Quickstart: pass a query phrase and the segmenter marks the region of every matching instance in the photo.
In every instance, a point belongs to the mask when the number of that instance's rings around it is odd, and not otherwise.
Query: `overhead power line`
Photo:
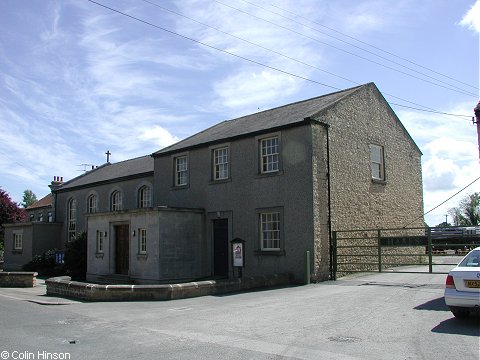
[[[306,35],[300,32],[278,24],[270,20],[262,18],[243,10],[217,0],[214,1],[219,4],[245,14],[249,16],[285,30],[322,44],[348,54],[380,66],[397,72],[402,74],[431,84],[440,87],[459,93],[477,98],[477,94],[472,93],[422,73],[423,76],[434,79],[438,82],[443,83],[448,85],[442,85],[433,81],[420,77],[384,64],[379,62],[357,54],[320,40],[314,37]],[[394,62],[390,60],[370,52],[375,55],[392,62]],[[309,28],[313,30],[318,31],[318,29]],[[304,24],[300,23],[300,25],[305,26]],[[369,51],[362,49],[364,51],[369,52]],[[296,21],[291,19],[290,19],[292,21]],[[349,45],[356,46],[351,44]]]
[[[186,40],[191,41],[212,49],[263,67],[309,82],[336,90],[344,90],[340,88],[318,81],[263,63],[231,52],[214,46],[188,36],[180,34],[174,31],[155,24],[126,13],[119,10],[93,0],[86,0],[92,3],[129,18],[182,38]],[[361,85],[354,81],[316,67],[270,49],[233,35],[227,33],[188,17],[177,13],[147,0],[142,0],[144,1],[175,14],[209,27],[224,34],[229,35],[253,45],[261,47],[265,49],[286,57],[291,60],[299,62],[307,66],[310,66],[356,84]],[[387,93],[383,93],[386,95],[411,104],[425,108],[427,110],[411,107],[410,108],[418,110],[447,115],[466,117],[466,115],[460,115],[445,113],[425,106]],[[393,105],[408,107],[404,105],[395,104]]]
[[[192,38],[178,33],[160,26],[139,18],[110,7],[106,5],[100,3],[93,0],[86,0],[97,5],[105,8],[117,13],[161,30],[177,36],[190,41],[200,44],[204,46],[238,58],[257,65],[268,68],[275,71],[294,77],[313,83],[337,90],[343,90],[339,88],[331,85],[330,85],[311,79],[265,64],[245,57],[231,52]]]
[[[320,23],[309,19],[301,15],[285,9],[271,3],[270,6],[290,14],[314,24],[322,27],[336,33],[370,47],[381,52],[389,55],[411,64],[456,82],[474,89],[478,91],[479,87],[464,82],[430,68],[408,59],[369,43],[344,33]],[[245,0],[241,0],[254,6],[256,6],[279,16],[281,16],[292,21],[296,21],[295,20],[284,16],[275,12],[273,12],[257,4]],[[357,46],[337,37],[331,35],[327,33],[321,32],[323,34],[350,45],[368,52],[368,51],[362,48]],[[297,23],[301,24],[300,22]],[[378,56],[377,54],[374,55]]]
[[[390,102],[391,105],[412,109],[424,112],[437,113],[435,114],[446,115],[451,116],[468,118],[469,122],[472,117],[473,116],[467,115],[456,114],[444,112],[434,110],[422,109],[414,107],[408,106]]]
[[[480,177],[478,177],[470,183],[460,190],[433,208],[426,212],[422,215],[421,216],[416,218],[412,221],[404,226],[404,228],[405,228],[413,223],[417,220],[423,217],[436,209],[450,200],[458,195],[472,185],[479,180],[480,180]]]

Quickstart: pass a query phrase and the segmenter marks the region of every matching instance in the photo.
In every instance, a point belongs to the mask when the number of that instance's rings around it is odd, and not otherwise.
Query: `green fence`
[[[444,274],[459,262],[462,256],[466,254],[470,249],[480,245],[480,228],[403,228],[399,229],[371,229],[340,231],[333,231],[333,278],[357,272],[435,273]]]

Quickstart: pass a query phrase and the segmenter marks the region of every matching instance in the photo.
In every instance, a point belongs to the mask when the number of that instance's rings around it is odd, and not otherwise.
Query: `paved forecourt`
[[[0,289],[0,351],[3,360],[22,353],[35,355],[37,360],[44,353],[56,354],[57,358],[84,359],[112,358],[119,359],[193,359],[289,359],[448,359],[452,358],[479,359],[480,319],[474,318],[464,321],[455,320],[443,302],[444,274],[429,274],[383,273],[379,274],[361,274],[345,277],[337,281],[259,291],[167,301],[92,303],[45,296],[43,285],[28,289]]]

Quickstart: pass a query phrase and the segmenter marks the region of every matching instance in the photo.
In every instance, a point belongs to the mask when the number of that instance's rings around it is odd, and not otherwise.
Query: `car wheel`
[[[455,317],[461,319],[468,317],[469,313],[469,310],[465,308],[457,307],[450,307],[450,310]]]

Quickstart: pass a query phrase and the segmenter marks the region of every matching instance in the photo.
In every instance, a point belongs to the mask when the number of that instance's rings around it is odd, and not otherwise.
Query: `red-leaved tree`
[[[19,222],[25,221],[27,217],[26,211],[13,201],[10,197],[4,190],[0,188],[0,250],[2,250],[3,246],[4,228],[4,224]]]

